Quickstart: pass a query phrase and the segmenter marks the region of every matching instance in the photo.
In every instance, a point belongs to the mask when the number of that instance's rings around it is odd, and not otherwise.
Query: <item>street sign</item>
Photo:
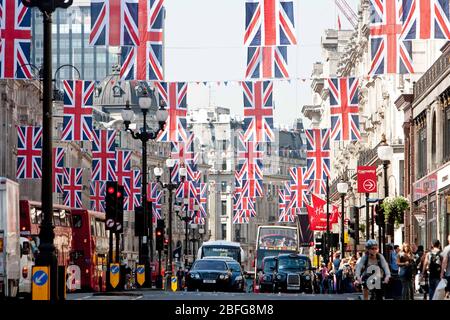
[[[50,300],[50,288],[49,267],[45,266],[44,267],[40,266],[33,266],[32,271],[32,300]]]
[[[111,263],[110,266],[110,283],[113,288],[116,288],[119,283],[120,277],[120,267],[118,263]]]
[[[177,278],[176,276],[172,276],[171,279],[171,287],[172,291],[175,291],[173,292],[177,291],[177,284],[178,286]]]
[[[358,189],[358,193],[373,193],[377,192],[377,183],[376,166],[358,166],[357,169],[357,177]]]
[[[136,271],[137,275],[137,281],[140,286],[142,286],[144,284],[145,280],[145,265],[137,265]]]
[[[68,275],[67,282],[66,282],[68,290],[73,291],[81,289],[81,271],[79,266],[75,265],[69,265],[67,268],[67,273]]]
[[[106,225],[108,229],[112,229],[113,228],[115,223],[113,219],[109,219],[106,221]]]

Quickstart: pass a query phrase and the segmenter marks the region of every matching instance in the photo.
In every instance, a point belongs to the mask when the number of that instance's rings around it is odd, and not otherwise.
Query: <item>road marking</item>
[[[74,299],[77,300],[86,300],[90,298],[91,297],[93,296],[85,296],[80,298]]]
[[[141,296],[138,297],[132,300],[138,300],[143,298],[142,294]]]

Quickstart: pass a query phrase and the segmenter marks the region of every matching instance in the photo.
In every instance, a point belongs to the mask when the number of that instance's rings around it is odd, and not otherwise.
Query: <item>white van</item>
[[[19,291],[19,295],[25,295],[27,296],[31,294],[32,280],[32,267],[35,265],[32,244],[33,246],[32,240],[25,237],[20,237],[20,271]]]

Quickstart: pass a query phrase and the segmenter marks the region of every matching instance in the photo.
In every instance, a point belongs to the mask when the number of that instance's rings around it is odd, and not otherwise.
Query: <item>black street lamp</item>
[[[188,226],[189,226],[189,222],[193,220],[193,217],[189,215],[189,212],[188,207],[189,203],[187,198],[184,199],[184,207],[181,211],[184,213],[182,217],[180,214],[180,210],[176,210],[176,213],[179,219],[185,223],[185,246],[184,250],[185,268],[187,267],[188,261],[188,235],[189,231]],[[194,214],[195,212],[196,214],[199,209],[199,208],[198,204],[194,204]]]
[[[163,173],[163,169],[158,167],[154,167],[154,174],[157,180],[157,182],[163,189],[167,189],[169,192],[169,208],[168,235],[169,239],[168,247],[168,251],[169,271],[167,271],[169,278],[173,273],[173,265],[172,260],[173,256],[172,245],[172,222],[173,200],[172,192],[178,188],[184,181],[187,173],[186,168],[182,167],[179,170],[179,174],[182,180],[178,183],[172,183],[171,181],[172,171],[175,164],[175,160],[170,158],[166,159],[166,165],[169,169],[170,173],[169,174],[169,183],[164,183],[160,181],[161,177]]]
[[[389,197],[389,191],[388,174],[387,172],[389,163],[392,158],[393,154],[393,148],[387,144],[386,138],[383,133],[381,143],[377,149],[378,158],[382,161],[383,165],[384,183],[384,196],[385,198]],[[382,236],[382,242],[383,242],[381,246],[383,255],[386,252],[385,248],[386,238],[385,240],[386,231],[388,232],[389,242],[393,242],[393,226],[389,220],[388,220],[385,225]]]
[[[143,126],[141,131],[134,131],[130,129],[130,125],[134,118],[134,113],[131,109],[127,100],[126,107],[121,113],[125,127],[125,131],[129,131],[134,139],[142,141],[142,181],[141,198],[144,215],[144,225],[145,235],[141,241],[141,237],[139,237],[140,242],[139,249],[139,263],[145,265],[145,282],[143,287],[152,287],[151,272],[151,266],[153,262],[153,229],[152,212],[150,208],[147,208],[147,142],[150,140],[155,140],[160,132],[164,129],[165,123],[168,117],[168,113],[163,104],[161,104],[160,108],[156,113],[156,117],[159,126],[156,131],[147,131],[147,118],[146,118],[149,108],[156,105],[156,99],[154,89],[139,86],[137,91],[141,93],[139,97],[139,105],[143,115]],[[150,256],[149,258],[148,247],[150,244]],[[149,241],[147,241],[148,235],[149,237]],[[144,237],[146,241],[143,241]]]
[[[58,290],[57,258],[56,256],[54,242],[53,209],[52,155],[52,102],[53,98],[52,81],[52,13],[58,8],[65,9],[72,5],[73,0],[22,0],[23,5],[27,7],[37,7],[43,14],[43,70],[42,74],[43,90],[43,113],[42,136],[42,183],[41,188],[42,192],[41,196],[43,220],[40,227],[39,240],[40,238],[39,254],[36,260],[36,266],[50,266],[50,300],[55,301],[60,300],[57,290]],[[61,298],[65,295],[63,292]]]
[[[341,181],[341,182],[337,184],[337,190],[338,192],[341,196],[342,207],[341,212],[341,227],[340,242],[341,257],[344,258],[345,254],[345,245],[344,228],[345,208],[345,197],[347,193],[349,187],[347,182]]]

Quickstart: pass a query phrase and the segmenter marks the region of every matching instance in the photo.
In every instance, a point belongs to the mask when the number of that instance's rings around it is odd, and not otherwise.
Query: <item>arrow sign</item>
[[[33,277],[33,281],[36,285],[41,286],[45,285],[47,283],[48,279],[48,274],[44,271],[40,270],[36,272]]]
[[[357,169],[357,175],[358,193],[373,193],[377,192],[377,183],[376,166],[358,166]]]
[[[107,227],[109,228],[113,228],[114,226],[114,220],[110,219],[109,218],[106,222]]]
[[[145,266],[143,265],[137,265],[136,269],[137,275],[137,281],[140,286],[142,286],[144,284],[145,280]]]

